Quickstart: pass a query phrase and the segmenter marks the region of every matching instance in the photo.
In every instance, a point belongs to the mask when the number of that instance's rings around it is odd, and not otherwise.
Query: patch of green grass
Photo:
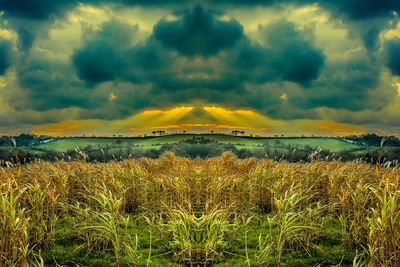
[[[78,264],[82,266],[115,266],[115,261],[112,251],[107,249],[101,250],[93,250],[88,255],[83,242],[74,237],[74,231],[68,218],[62,218],[56,223],[55,239],[55,243],[53,247],[41,251],[41,255],[44,260],[45,266],[56,266],[60,265],[69,266],[74,266]],[[355,255],[355,251],[345,248],[342,243],[341,226],[339,220],[333,220],[328,226],[326,230],[328,234],[328,238],[317,240],[314,247],[311,251],[312,257],[300,250],[296,251],[287,252],[283,254],[282,264],[288,266],[315,266],[319,264],[322,266],[327,266],[341,264],[341,266],[350,266]],[[229,250],[225,255],[224,260],[213,264],[212,266],[224,267],[225,266],[247,266],[246,251],[245,247],[243,227],[239,227],[237,231],[233,232],[228,236]],[[153,235],[151,251],[150,266],[185,266],[184,264],[174,261],[171,255],[167,250],[169,236],[167,232],[160,232],[154,231]],[[137,221],[131,216],[126,234],[134,237],[136,234],[139,242],[140,252],[143,256],[139,266],[146,266],[150,245],[150,235],[148,230],[148,226],[144,220]],[[258,239],[260,234],[265,235],[269,233],[269,229],[265,225],[265,221],[252,221],[248,227],[247,251],[250,260],[251,266],[253,266],[254,257],[258,249]],[[123,258],[124,263],[123,266],[133,266],[128,263],[128,259],[125,255]],[[274,266],[274,259],[271,255],[270,262],[264,266]],[[276,235],[276,228],[272,231]]]
[[[341,141],[336,139],[320,138],[296,138],[290,139],[267,139],[267,143],[271,145],[275,144],[277,140],[281,143],[287,145],[289,144],[293,146],[299,145],[299,148],[304,148],[304,146],[308,145],[311,147],[315,148],[319,147],[322,149],[327,149],[331,151],[331,152],[335,152],[343,150],[354,149],[359,148],[359,146],[357,145]]]

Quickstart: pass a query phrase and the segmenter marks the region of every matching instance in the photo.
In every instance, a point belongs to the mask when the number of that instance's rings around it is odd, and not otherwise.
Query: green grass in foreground
[[[69,219],[64,218],[59,220],[56,225],[54,246],[50,249],[46,249],[40,252],[46,266],[72,266],[76,264],[83,266],[111,266],[115,264],[115,260],[111,249],[94,250],[89,254],[87,254],[85,243],[78,239],[74,238],[74,232]],[[315,266],[321,263],[321,266],[336,265],[341,262],[341,266],[351,266],[356,251],[350,251],[343,246],[341,236],[341,226],[339,220],[332,220],[326,229],[327,236],[315,242],[314,247],[310,250],[311,256],[300,250],[286,255],[281,265],[294,266]],[[142,256],[138,265],[145,266],[149,260],[151,266],[187,266],[178,262],[171,261],[168,251],[168,235],[164,232],[154,231],[151,249],[150,252],[150,238],[149,227],[145,220],[136,221],[134,217],[130,217],[130,219],[127,230],[120,228],[120,231],[129,236],[138,238],[138,244],[140,248],[138,252]],[[245,236],[244,227],[234,232],[229,234],[229,250],[226,254],[226,260],[213,264],[213,266],[247,266],[246,250],[244,240]],[[265,220],[258,221],[254,220],[247,227],[247,251],[251,265],[255,265],[255,257],[259,250],[259,236],[268,236],[270,232]],[[274,257],[271,255],[263,266],[274,266]],[[128,265],[129,257],[124,257],[123,261]],[[272,233],[276,236],[277,230],[273,228]],[[148,256],[151,251],[150,260]]]

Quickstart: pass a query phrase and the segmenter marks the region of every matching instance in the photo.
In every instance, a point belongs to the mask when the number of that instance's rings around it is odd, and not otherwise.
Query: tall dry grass
[[[216,225],[222,229],[229,229],[228,225],[255,215],[270,214],[270,224],[278,228],[278,236],[260,236],[259,252],[255,257],[255,262],[264,263],[271,254],[275,256],[275,264],[279,265],[284,254],[298,246],[308,252],[313,241],[323,236],[324,217],[338,218],[342,225],[343,243],[350,248],[364,250],[367,256],[367,263],[371,266],[400,266],[400,204],[399,169],[372,165],[363,162],[313,161],[309,163],[289,163],[282,161],[246,159],[239,160],[229,153],[224,153],[220,158],[196,159],[177,158],[170,152],[157,160],[145,159],[106,163],[89,163],[81,161],[38,162],[21,167],[0,169],[0,266],[17,265],[27,265],[32,252],[52,246],[54,239],[54,227],[58,218],[66,216],[76,217],[77,238],[86,239],[88,252],[94,247],[101,246],[113,250],[118,265],[122,265],[122,254],[129,250],[133,263],[144,255],[137,255],[137,243],[124,239],[118,231],[126,222],[126,215],[144,215],[173,229],[189,225],[197,233],[202,232],[200,225]],[[207,262],[221,257],[222,253],[214,243],[225,244],[224,235],[217,231],[212,234],[217,240],[195,236],[202,242],[185,244],[184,239],[192,236],[193,232],[182,232],[182,236],[172,235],[171,245],[185,262]],[[202,245],[213,246],[213,252],[205,257],[203,253],[208,253]],[[177,248],[186,251],[179,254]],[[211,222],[207,221],[211,217],[216,219]],[[204,235],[211,234],[205,230]]]

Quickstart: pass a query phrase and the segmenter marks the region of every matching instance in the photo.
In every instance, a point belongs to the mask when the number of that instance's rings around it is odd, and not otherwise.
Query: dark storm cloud
[[[340,62],[328,64],[322,69],[319,78],[310,82],[307,86],[302,86],[280,82],[271,84],[267,84],[250,91],[246,96],[250,105],[255,108],[263,111],[270,116],[274,118],[284,119],[295,118],[317,118],[318,116],[313,109],[323,107],[338,109],[343,109],[353,111],[372,110],[377,111],[385,107],[395,96],[395,92],[381,83],[380,76],[380,71],[381,65],[377,62],[365,55],[362,55]],[[283,93],[287,93],[288,99],[284,101],[279,97]],[[376,92],[381,92],[377,95],[376,96]]]
[[[234,59],[233,65],[241,74],[244,79],[258,83],[282,79],[306,85],[312,80],[318,78],[320,70],[324,63],[325,57],[321,50],[317,48],[313,45],[311,40],[307,40],[303,34],[296,29],[294,24],[285,20],[281,20],[264,27],[260,27],[260,34],[266,43],[266,47],[257,44],[253,44],[250,40],[246,39],[243,41],[237,50],[232,52],[233,56],[227,56]]]
[[[156,94],[160,91],[176,91],[190,89],[202,89],[206,88],[221,91],[234,90],[242,81],[228,72],[222,76],[210,79],[194,78],[181,78],[175,71],[171,70],[171,62],[175,59],[171,50],[164,48],[165,40],[159,41],[155,35],[161,32],[165,34],[167,22],[162,19],[154,28],[154,35],[132,47],[128,46],[130,36],[134,35],[137,27],[127,26],[122,27],[120,22],[114,21],[105,23],[99,33],[85,43],[83,47],[75,51],[72,60],[78,72],[78,76],[83,80],[92,84],[118,79],[135,83],[153,82],[153,93]],[[190,37],[190,32],[181,31],[182,38],[192,38],[190,42],[201,39],[206,40],[201,44],[193,47],[189,46],[191,56],[199,52],[203,56],[208,56],[224,48],[220,45],[233,46],[234,39],[229,42],[217,39],[221,37],[234,36],[230,33],[224,35],[222,30],[236,29],[238,36],[242,37],[243,29],[237,21],[224,22],[216,20],[216,15],[209,11],[205,11],[201,8],[197,7],[186,13],[177,24],[182,25],[190,21],[200,20],[207,23],[200,32],[193,32],[194,37]],[[105,34],[106,29],[119,29],[124,28],[125,32],[118,31],[109,31],[109,34]],[[214,33],[215,40],[209,38],[210,31]],[[184,46],[178,46],[178,51]],[[115,32],[119,33],[115,36]]]
[[[71,58],[72,65],[67,62],[60,62],[55,59],[51,60],[37,51],[32,51],[22,56],[17,63],[18,80],[22,91],[11,95],[8,101],[18,110],[29,108],[40,111],[76,107],[83,108],[87,111],[78,114],[79,118],[98,118],[109,119],[125,117],[133,111],[146,106],[149,102],[149,90],[143,89],[138,84],[151,80],[151,73],[158,70],[162,71],[164,66],[159,54],[159,49],[149,40],[132,47],[137,31],[137,26],[132,26],[116,20],[112,20],[103,24],[98,32],[85,32],[82,48],[75,50]],[[109,96],[112,91],[118,97],[110,103]],[[125,83],[120,84],[118,80],[131,82],[139,86],[129,86]],[[104,82],[108,82],[105,86],[101,85]]]
[[[209,0],[208,2],[221,7],[226,7],[237,8],[241,6],[249,6],[253,7],[258,6],[270,6],[284,4],[299,6],[317,3],[320,6],[331,13],[335,17],[340,19],[345,24],[350,24],[359,34],[363,41],[366,48],[373,50],[378,49],[378,38],[379,34],[387,25],[387,18],[395,11],[400,14],[400,1],[396,0],[321,0],[317,1],[311,0],[246,0],[234,0],[230,1],[226,0]]]
[[[87,81],[91,83],[97,83],[114,79],[114,73],[118,71],[118,60],[116,57],[113,47],[104,42],[100,41],[94,41],[87,44],[84,48],[77,51],[74,55],[72,59],[74,63],[78,70],[78,74],[80,78]]]
[[[19,17],[31,19],[36,20],[43,20],[48,19],[52,20],[56,17],[63,17],[65,13],[69,10],[73,8],[80,3],[89,4],[101,4],[108,3],[110,4],[115,3],[117,4],[125,2],[118,0],[113,1],[99,0],[35,0],[0,0],[0,10],[4,11],[8,17]]]
[[[183,14],[179,14],[184,18],[174,21],[170,21],[162,20],[155,25],[153,34],[156,39],[160,40],[163,45],[174,49],[183,55],[190,56],[200,55],[203,56],[210,56],[215,55],[221,50],[234,45],[237,41],[243,37],[243,27],[235,20],[227,21],[218,20],[214,12],[204,10],[202,7],[198,6],[192,10],[184,11]]]
[[[261,33],[265,36],[267,45],[270,49],[270,54],[275,55],[277,69],[281,70],[283,79],[286,80],[301,83],[306,83],[318,77],[319,71],[323,64],[325,59],[321,49],[316,48],[312,43],[312,41],[306,39],[304,35],[296,29],[294,24],[284,20],[282,20],[260,29]]]
[[[1,40],[0,38],[0,75],[4,75],[6,71],[11,65],[12,64],[11,59],[11,52],[12,54],[11,46],[10,42],[6,40]]]
[[[117,21],[110,21],[102,25],[102,29],[92,38],[86,41],[83,47],[74,51],[71,59],[77,70],[79,78],[91,84],[94,84],[115,79],[116,74],[120,71],[123,49],[127,49],[126,48],[132,35],[136,33],[137,28]]]
[[[36,32],[34,31],[32,27],[29,27],[25,25],[26,26],[21,26],[16,29],[18,35],[18,39],[19,45],[23,51],[24,50],[27,49],[31,47],[36,36]]]
[[[150,38],[131,47],[130,44],[132,40],[137,32],[137,26],[133,26],[113,20],[103,24],[101,30],[93,37],[86,41],[83,47],[76,50],[72,56],[72,61],[78,72],[78,77],[92,85],[97,83],[119,79],[136,83],[141,83],[151,80],[161,72],[165,66],[165,62],[169,59],[169,55],[163,51],[157,42]]]
[[[6,11],[6,15],[13,16],[18,16],[25,17],[33,19],[42,19],[46,18],[51,14],[58,13],[63,11],[76,4],[79,1],[73,0],[69,1],[59,0],[43,0],[39,1],[33,0],[0,0],[0,10]]]
[[[400,2],[396,0],[322,0],[317,1],[311,0],[243,0],[207,0],[208,3],[217,5],[226,6],[234,8],[238,6],[268,6],[282,4],[304,5],[317,3],[328,10],[332,10],[335,15],[346,15],[352,19],[362,19],[380,16],[385,16],[394,11],[400,11]]]
[[[123,2],[118,0],[108,2],[104,0],[86,0],[82,1],[78,0],[6,0],[0,0],[0,11],[4,12],[7,19],[9,19],[11,25],[16,31],[18,35],[18,45],[21,50],[29,49],[38,35],[46,35],[49,27],[58,19],[63,18],[66,12],[76,7],[79,3],[92,4],[97,5],[95,4],[113,3],[120,4]]]
[[[166,6],[181,6],[198,4],[200,1],[192,0],[115,0],[111,1],[97,0],[86,0],[82,1],[76,0],[43,0],[39,1],[33,0],[0,0],[0,9],[13,16],[20,16],[35,19],[44,19],[54,14],[59,15],[81,2],[87,4],[123,4],[131,6],[157,6],[161,5]],[[400,2],[397,0],[383,0],[379,1],[375,0],[321,0],[316,2],[328,10],[333,10],[338,14],[344,14],[348,16],[352,19],[362,19],[385,15],[393,11],[400,11]],[[208,0],[200,2],[210,6],[215,5],[228,7],[249,6],[262,5],[267,6],[279,4],[292,4],[297,5],[312,4],[317,1],[309,0],[286,0],[282,1],[274,0]]]
[[[92,95],[92,90],[76,77],[75,71],[71,67],[68,62],[61,62],[55,59],[51,60],[46,56],[45,52],[35,51],[35,53],[31,52],[22,56],[15,61],[18,81],[21,89],[15,90],[12,94],[7,97],[9,102],[15,109],[20,111],[28,109],[43,111],[73,107],[81,107],[92,108],[97,107],[99,103],[107,101],[108,96],[102,96]]]
[[[350,18],[355,19],[362,19],[379,16],[385,16],[391,12],[400,10],[400,2],[397,0],[343,0],[323,0],[319,2],[323,7],[334,8],[341,13],[347,14]],[[301,3],[301,1],[298,2]]]
[[[397,39],[392,39],[386,42],[385,45],[384,50],[384,54],[385,62],[386,64],[394,75],[400,75],[400,38],[395,38]]]
[[[11,96],[10,101],[17,110],[23,110],[27,108],[31,108],[40,111],[50,110],[54,108],[58,109],[72,107],[83,107],[92,108],[96,106],[96,97],[91,97],[90,92],[90,88],[87,88],[83,83],[76,79],[74,74],[68,65],[64,64],[58,64],[37,58],[30,58],[25,61],[17,65],[18,82],[23,90]]]
[[[242,27],[236,20],[220,21],[216,18],[216,14],[197,7],[192,11],[187,13],[179,20],[171,22],[162,21],[155,26],[154,34],[156,38],[161,28],[167,37],[169,32],[176,32],[180,35],[173,35],[170,39],[189,40],[186,42],[177,42],[176,48],[181,54],[190,56],[198,54],[207,57],[220,51],[225,51],[223,56],[214,55],[225,63],[225,69],[216,77],[204,79],[200,78],[182,79],[173,74],[160,76],[155,82],[159,89],[172,91],[197,88],[202,89],[211,89],[217,91],[234,91],[243,93],[244,84],[248,82],[262,83],[267,81],[282,80],[288,80],[306,85],[312,80],[317,78],[325,58],[321,50],[314,47],[312,41],[308,40],[296,29],[294,24],[284,20],[280,21],[261,29],[261,33],[267,41],[267,47],[251,42],[243,33]],[[226,42],[223,50],[220,43],[212,38],[218,36],[227,36],[220,33],[225,28],[230,36],[237,36],[229,44]],[[193,25],[190,21],[198,21],[207,22],[206,26],[197,31],[186,25]],[[195,97],[201,92],[195,91]],[[191,45],[197,40],[204,40]],[[220,22],[225,26],[221,28]],[[162,38],[161,43],[166,44]],[[209,70],[204,71],[207,75]]]

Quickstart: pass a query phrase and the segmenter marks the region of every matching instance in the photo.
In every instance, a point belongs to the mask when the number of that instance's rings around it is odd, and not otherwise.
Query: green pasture
[[[301,149],[308,145],[314,148],[320,147],[322,149],[327,149],[333,152],[344,150],[349,150],[360,149],[361,147],[355,144],[348,143],[337,139],[323,138],[250,138],[222,135],[196,135],[197,138],[202,137],[222,143],[235,145],[239,149],[253,149],[262,147],[267,143],[272,148],[277,147],[277,148],[285,146],[289,144],[294,147]],[[107,146],[119,147],[132,146],[132,148],[138,148],[147,149],[158,148],[162,145],[176,143],[183,140],[192,139],[195,135],[172,135],[170,136],[162,136],[158,137],[133,139],[129,138],[74,138],[60,139],[44,144],[37,146],[38,149],[53,150],[63,152],[77,147],[84,148],[90,145],[95,149],[99,149]]]

